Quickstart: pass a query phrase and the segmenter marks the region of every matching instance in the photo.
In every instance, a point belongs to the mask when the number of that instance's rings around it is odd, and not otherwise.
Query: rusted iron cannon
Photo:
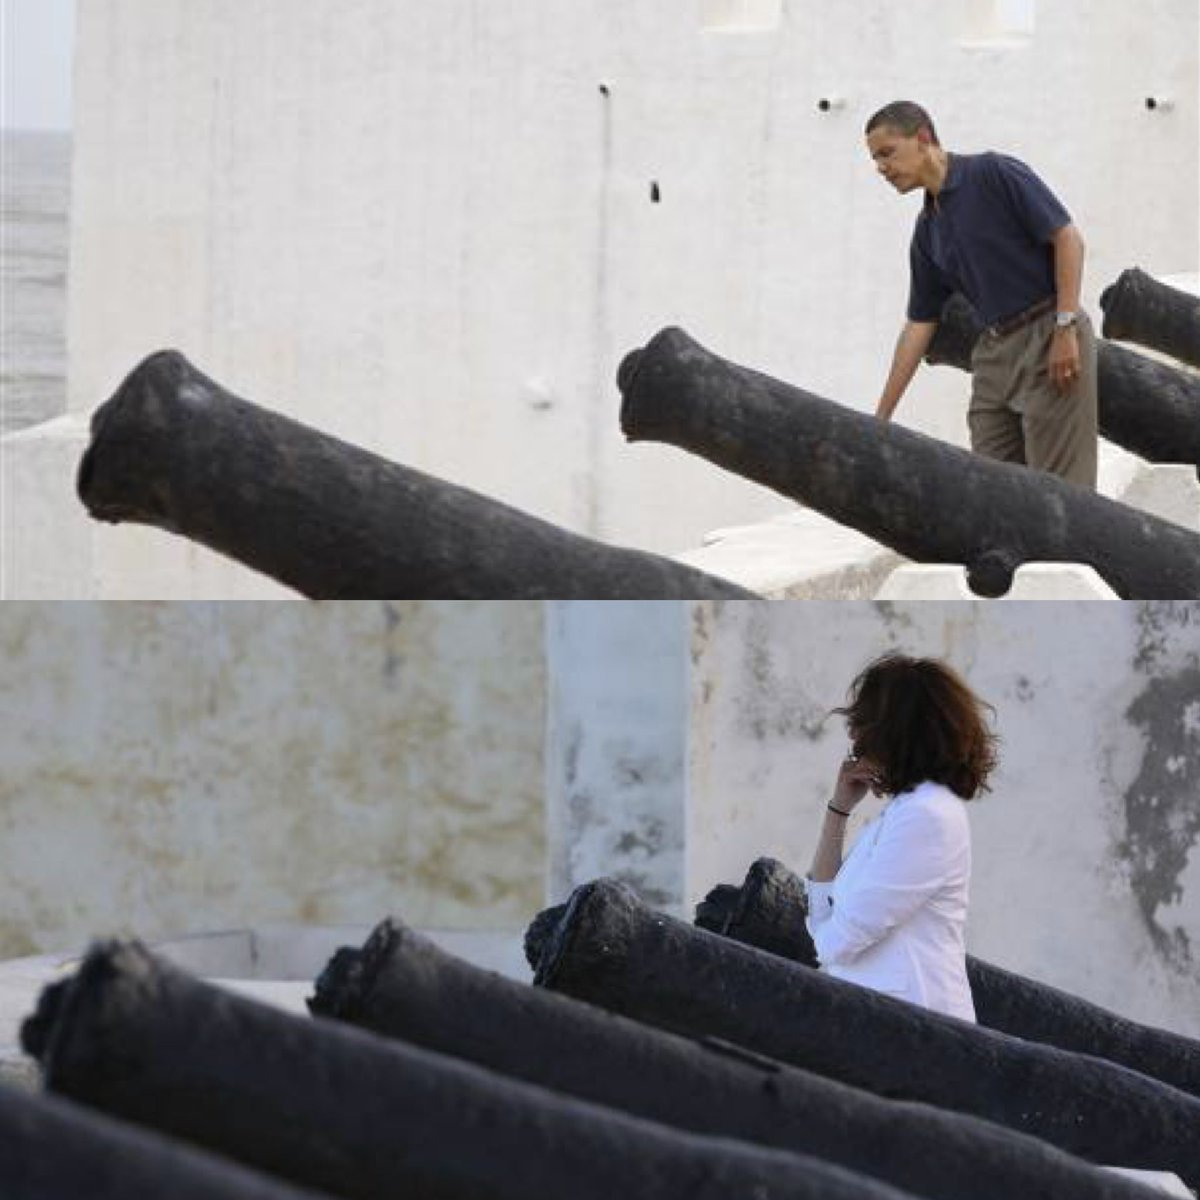
[[[133,1121],[159,1129],[301,1184],[361,1200],[409,1196],[432,1200],[603,1200],[622,1195],[647,1200],[725,1200],[730,1196],[794,1197],[798,1200],[903,1200],[907,1193],[819,1160],[724,1139],[703,1138],[496,1074],[462,1061],[336,1023],[297,1017],[213,988],[156,959],[136,943],[94,946],[75,978],[44,991],[37,1013],[22,1030],[25,1047],[41,1061],[49,1089]]]
[[[0,1195],[6,1200],[136,1200],[170,1196],[171,1200],[319,1200],[319,1193],[298,1189],[229,1162],[59,1098],[0,1086]]]
[[[791,497],[917,561],[963,564],[973,592],[992,598],[1008,592],[1016,568],[1028,561],[1071,561],[1091,565],[1122,598],[1200,598],[1200,535],[1036,470],[988,460],[903,427],[859,413],[713,355],[678,329],[666,329],[624,359],[618,376],[623,398],[620,423],[630,441],[653,440],[673,444]]]
[[[1104,315],[1102,331],[1104,337],[1136,343],[1164,354],[1195,367],[1200,367],[1200,298],[1161,282],[1136,267],[1125,271],[1101,294],[1100,305]]]
[[[526,598],[746,598],[752,592],[657,555],[609,546],[574,534],[484,496],[389,461],[232,395],[173,351],[146,358],[92,418],[92,440],[80,463],[77,493],[93,518],[113,522],[131,521],[179,533],[266,574],[309,597],[323,599]]]
[[[967,970],[979,1024],[1011,1035],[1116,1062],[1200,1098],[1200,1042],[1168,1031],[1142,1025],[1066,992],[968,955]],[[762,857],[752,864],[741,887],[718,885],[696,909],[696,925],[813,968],[817,966],[816,952],[805,924],[807,902],[801,878],[777,860]]]
[[[1200,1100],[1116,1064],[1012,1037],[860,987],[694,927],[645,907],[628,886],[604,879],[578,888],[542,948],[535,983],[688,1036],[714,1036],[889,1098],[917,1100],[982,1117],[1035,1136],[1091,1161],[1175,1172],[1193,1187],[1200,1179]]]
[[[1095,1200],[1146,1195],[1140,1187],[1101,1171],[1038,1140],[985,1121],[918,1103],[883,1100],[863,1091],[717,1043],[685,1039],[562,996],[486,972],[448,954],[398,920],[379,924],[361,949],[340,949],[317,981],[311,1011],[479,1064],[495,1071],[700,1134],[723,1136],[818,1156],[930,1200],[1012,1200]]]
[[[1098,422],[1101,435],[1150,462],[1187,464],[1200,467],[1200,378],[1110,342],[1097,342]],[[983,328],[971,304],[958,293],[945,304],[939,325],[925,357],[933,365],[945,364],[970,372],[972,350]]]

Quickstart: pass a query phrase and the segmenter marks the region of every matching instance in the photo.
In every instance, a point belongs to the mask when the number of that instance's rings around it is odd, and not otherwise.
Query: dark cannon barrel
[[[967,970],[979,1024],[1014,1036],[1108,1059],[1200,1098],[1200,1042],[1169,1031],[1137,1023],[1069,993],[968,955]],[[753,862],[741,886],[718,885],[697,908],[695,925],[814,968],[817,964],[816,952],[805,924],[807,901],[801,878],[779,861],[764,857]]]
[[[529,598],[747,598],[752,593],[703,572],[650,553],[609,546],[575,534],[479,494],[394,463],[232,395],[177,353],[165,350],[142,362],[92,417],[92,439],[78,469],[77,490],[90,515],[102,521],[143,523],[186,536],[271,577],[313,599]]]
[[[885,1100],[855,1088],[724,1045],[681,1038],[564,996],[498,976],[451,956],[397,920],[379,924],[361,949],[340,949],[317,981],[311,1011],[466,1060],[508,1075],[697,1133],[729,1137],[818,1156],[930,1200],[1013,1200],[1100,1200],[1149,1196],[1142,1187],[1091,1166],[1040,1141],[992,1123],[918,1103]]]
[[[173,1200],[320,1200],[320,1193],[298,1189],[219,1158],[56,1097],[0,1086],[0,1195],[6,1200],[144,1200],[166,1196]]]
[[[1200,598],[1200,535],[1028,467],[992,461],[902,427],[844,407],[713,355],[680,330],[671,328],[658,333],[645,348],[628,355],[620,367],[621,426],[629,439],[668,442],[791,497],[919,562],[963,564],[972,590],[989,598],[1007,593],[1017,567],[1029,561],[1072,561],[1092,566],[1123,599]]]
[[[361,1200],[411,1196],[429,1200],[601,1200],[626,1196],[646,1200],[723,1200],[735,1196],[804,1200],[903,1200],[907,1193],[817,1159],[720,1138],[704,1138],[481,1069],[476,1065],[337,1023],[294,1016],[205,984],[164,963],[137,944],[107,943],[94,947],[73,979],[48,987],[22,1033],[25,1048],[40,1060],[49,1089],[133,1122],[158,1129],[306,1186]]]
[[[1104,1060],[1026,1041],[912,1005],[702,930],[645,907],[628,886],[604,879],[578,888],[543,948],[535,980],[540,985],[685,1035],[716,1037],[889,1098],[917,1100],[982,1117],[1035,1136],[1094,1162],[1176,1172],[1193,1188],[1200,1180],[1200,1101],[1186,1093]]]
[[[1097,342],[1098,429],[1109,440],[1151,462],[1187,464],[1200,468],[1200,378],[1111,342]],[[972,350],[983,328],[971,304],[957,293],[945,304],[937,330],[925,357],[931,365],[948,365],[970,372]]]
[[[1200,367],[1200,298],[1161,282],[1138,268],[1126,269],[1100,296],[1100,305],[1104,315],[1102,332],[1105,337],[1136,343],[1174,358],[1193,367]]]

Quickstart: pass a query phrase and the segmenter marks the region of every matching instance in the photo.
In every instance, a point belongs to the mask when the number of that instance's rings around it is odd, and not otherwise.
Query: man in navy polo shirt
[[[1024,162],[993,152],[962,156],[942,149],[929,114],[917,104],[900,100],[878,111],[866,125],[867,145],[881,175],[901,194],[923,187],[926,199],[916,222],[910,250],[911,278],[907,317],[875,415],[890,419],[935,333],[944,302],[957,290],[970,300],[986,327],[973,352],[969,422],[972,450],[985,456],[1045,470],[1088,488],[1095,488],[1097,456],[1096,350],[1094,332],[1079,304],[1085,244],[1064,206]]]

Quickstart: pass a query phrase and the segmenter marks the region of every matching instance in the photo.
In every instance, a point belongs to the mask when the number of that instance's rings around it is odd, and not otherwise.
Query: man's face
[[[878,126],[867,135],[867,146],[878,171],[899,193],[905,194],[922,185],[923,171],[928,159],[928,149],[931,144],[927,132],[923,129],[914,135],[907,135],[893,126]]]

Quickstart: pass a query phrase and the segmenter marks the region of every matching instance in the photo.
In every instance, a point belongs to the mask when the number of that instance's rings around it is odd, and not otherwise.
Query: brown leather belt
[[[997,322],[987,328],[991,335],[998,337],[1004,337],[1031,323],[1040,317],[1054,311],[1056,306],[1056,297],[1051,296],[1046,298],[1027,309],[1005,320]]]

